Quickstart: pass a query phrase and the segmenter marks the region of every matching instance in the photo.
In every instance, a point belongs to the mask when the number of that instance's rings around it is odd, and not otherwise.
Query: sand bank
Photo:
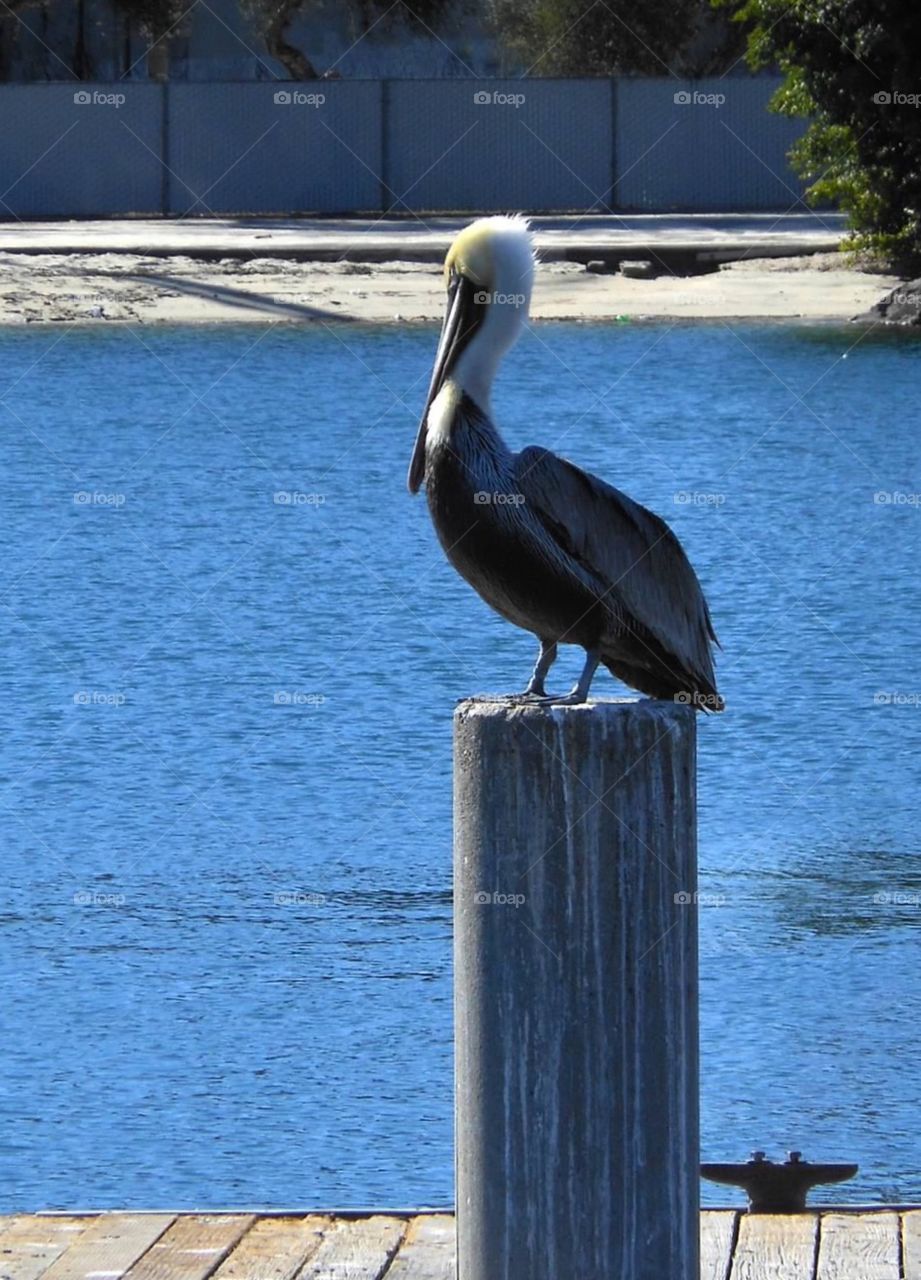
[[[185,256],[149,257],[124,253],[68,254],[4,253],[0,255],[0,324],[129,322],[133,324],[268,321],[402,323],[440,320],[444,299],[440,268],[430,262],[308,262],[274,258],[229,258],[209,262]],[[531,315],[537,320],[672,319],[682,320],[759,318],[845,321],[866,310],[894,285],[896,278],[849,269],[837,254],[751,260],[727,264],[713,274],[635,280],[616,274],[593,275],[577,262],[549,262],[538,269]]]

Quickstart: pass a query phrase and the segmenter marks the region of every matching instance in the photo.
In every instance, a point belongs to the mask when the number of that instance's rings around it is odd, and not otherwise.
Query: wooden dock
[[[454,1280],[454,1222],[451,1213],[330,1214],[120,1212],[116,1213],[15,1215],[0,1218],[0,1280],[214,1280]],[[790,1216],[748,1215],[731,1210],[704,1210],[701,1215],[701,1280],[921,1280],[921,1207],[896,1209],[820,1210]]]

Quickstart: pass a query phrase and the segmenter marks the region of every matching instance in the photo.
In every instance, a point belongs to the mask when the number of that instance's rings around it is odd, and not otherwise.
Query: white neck
[[[492,385],[500,362],[519,336],[526,317],[521,310],[510,305],[490,303],[486,315],[477,332],[459,358],[451,375],[451,380],[470,396],[484,413],[489,414]]]
[[[529,239],[514,223],[509,233],[497,236],[494,248],[494,284],[484,318],[477,332],[459,358],[452,371],[451,380],[470,396],[484,413],[489,415],[491,389],[500,361],[517,340],[526,325],[533,281],[533,261]]]

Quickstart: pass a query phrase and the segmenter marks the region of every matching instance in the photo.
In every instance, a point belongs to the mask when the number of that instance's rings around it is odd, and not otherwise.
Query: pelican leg
[[[524,699],[540,699],[546,697],[544,682],[549,671],[557,657],[558,650],[555,642],[540,639],[540,652],[530,680],[523,694],[517,697]]]
[[[591,684],[600,661],[600,656],[598,652],[589,650],[586,654],[586,660],[581,674],[576,684],[569,694],[555,697],[551,695],[539,699],[540,705],[577,705],[587,701]]]
[[[584,667],[577,683],[564,701],[568,703],[577,704],[587,702],[591,684],[600,661],[600,654],[595,651],[587,651]]]

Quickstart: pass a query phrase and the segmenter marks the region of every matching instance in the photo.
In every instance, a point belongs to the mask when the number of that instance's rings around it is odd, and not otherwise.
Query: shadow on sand
[[[169,275],[144,272],[123,272],[98,270],[82,272],[84,276],[103,276],[110,279],[137,282],[238,308],[276,317],[296,320],[333,321],[343,323],[357,323],[357,317],[310,305],[280,301],[269,295],[259,294],[228,286],[202,283],[192,280],[179,279]]]

